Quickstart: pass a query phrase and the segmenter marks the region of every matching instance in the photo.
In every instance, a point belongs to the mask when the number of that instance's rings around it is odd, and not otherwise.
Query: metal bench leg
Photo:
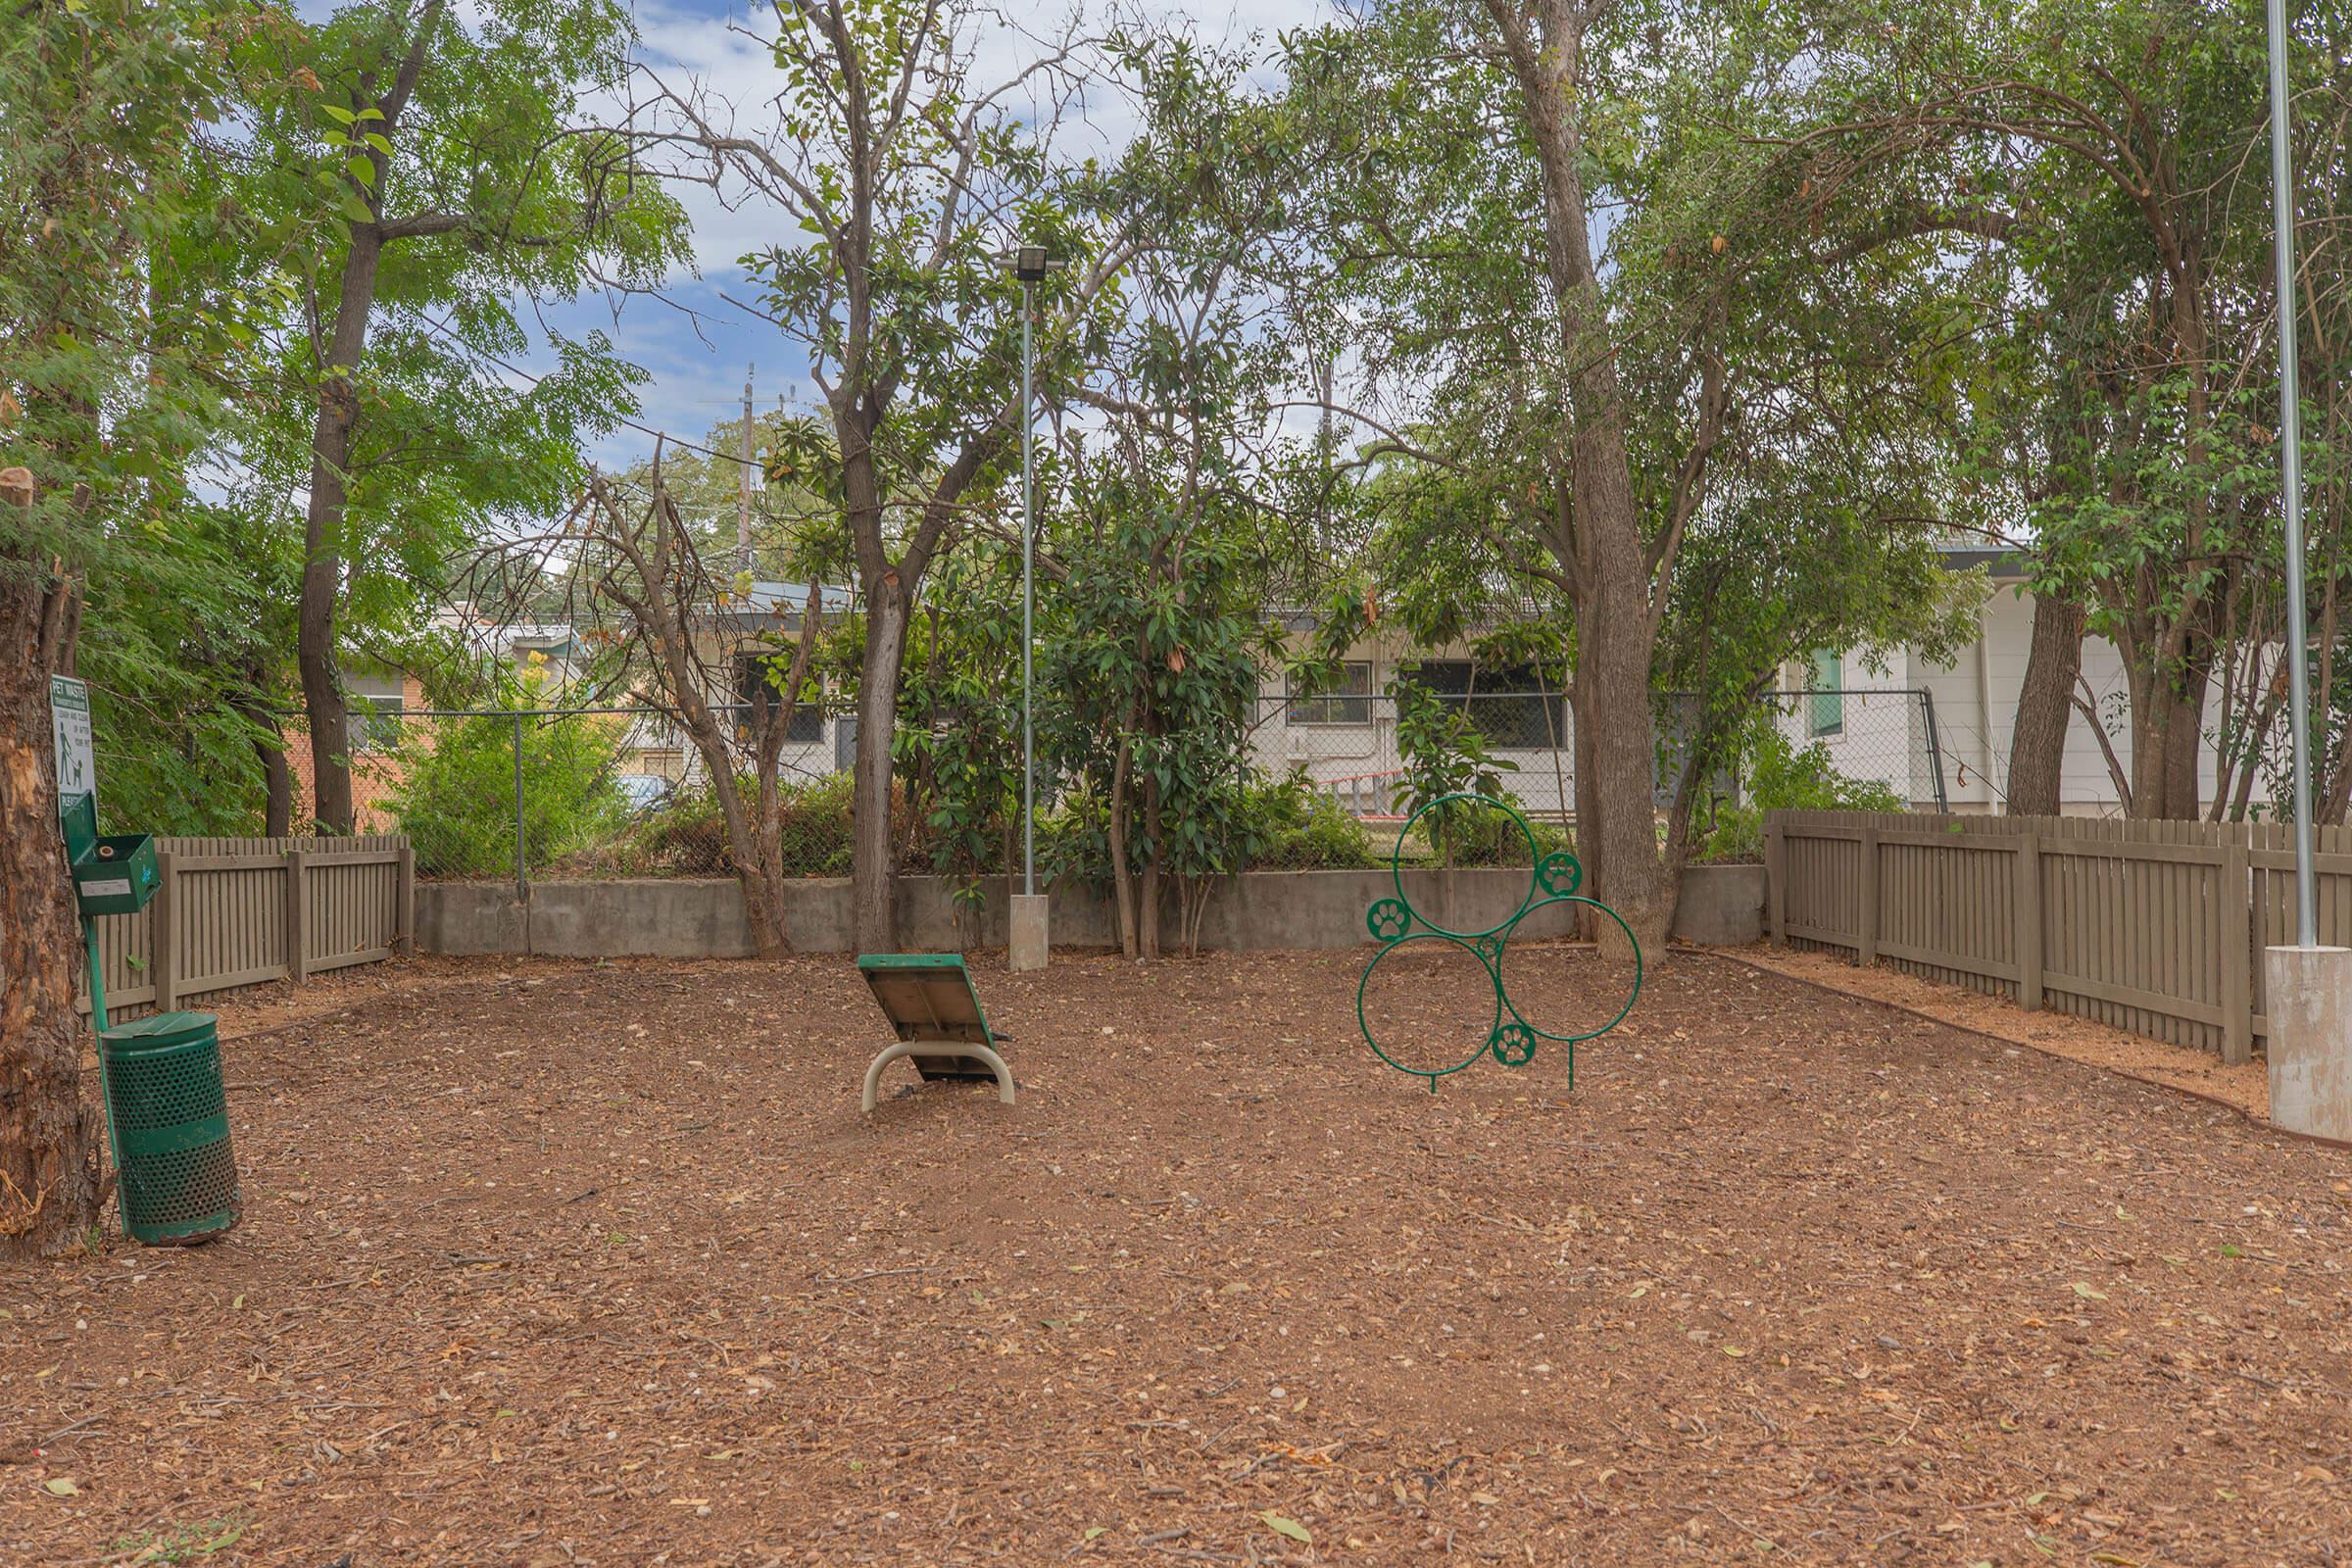
[[[1001,1102],[1006,1104],[1014,1103],[1015,1094],[1014,1079],[1007,1065],[997,1052],[986,1046],[966,1046],[961,1048],[962,1052],[983,1061],[991,1068],[997,1078]]]
[[[1014,1078],[1001,1055],[989,1047],[960,1043],[946,1047],[937,1042],[898,1042],[886,1048],[874,1058],[865,1075],[861,1098],[861,1112],[870,1113],[877,1107],[880,1079],[885,1068],[894,1060],[912,1055],[936,1055],[952,1054],[972,1056],[984,1062],[996,1076],[1001,1102],[1010,1104],[1015,1102]]]

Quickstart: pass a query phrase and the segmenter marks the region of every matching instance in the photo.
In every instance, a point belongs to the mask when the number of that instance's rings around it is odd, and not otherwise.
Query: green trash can
[[[212,1240],[233,1228],[241,1214],[215,1014],[172,1010],[110,1027],[100,1037],[109,1112],[114,1132],[125,1227],[132,1238],[147,1245],[193,1245]]]

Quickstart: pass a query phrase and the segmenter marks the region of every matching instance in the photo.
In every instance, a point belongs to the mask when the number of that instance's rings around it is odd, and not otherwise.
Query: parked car
[[[626,800],[633,814],[645,814],[666,805],[675,788],[672,781],[659,774],[629,772],[614,775],[614,782]]]

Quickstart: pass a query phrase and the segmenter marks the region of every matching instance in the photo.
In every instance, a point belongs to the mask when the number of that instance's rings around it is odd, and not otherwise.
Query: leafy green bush
[[[1798,749],[1775,726],[1761,725],[1746,750],[1748,795],[1743,804],[1720,806],[1708,832],[1699,840],[1693,858],[1702,860],[1752,860],[1762,856],[1764,812],[1774,809],[1841,809],[1902,811],[1909,803],[1882,781],[1859,779],[1843,774],[1835,765],[1826,747],[1818,742]]]
[[[1404,858],[1466,867],[1523,866],[1530,864],[1529,839],[1533,840],[1535,861],[1556,852],[1574,852],[1573,835],[1559,823],[1529,818],[1526,835],[1504,810],[1520,808],[1505,797],[1488,797],[1494,806],[1469,800],[1443,807],[1421,817],[1403,848]]]
[[[1446,795],[1469,793],[1498,799],[1502,795],[1500,773],[1516,770],[1516,764],[1493,756],[1487,738],[1460,704],[1447,702],[1402,672],[1387,688],[1396,707],[1396,742],[1404,767],[1395,791],[1394,808],[1408,814]],[[1446,815],[1494,817],[1495,813],[1475,809]]]
[[[512,875],[514,863],[517,778],[515,722],[502,713],[439,720],[423,734],[404,738],[393,768],[401,780],[385,803],[401,830],[412,838],[420,874],[452,878]],[[611,718],[576,717],[553,721],[525,720],[520,729],[521,816],[528,862],[536,868],[612,838],[627,821],[627,802],[614,781],[621,726]]]
[[[1229,869],[1364,869],[1382,862],[1365,826],[1314,786],[1301,770],[1285,775],[1250,774],[1242,781],[1228,821],[1232,836]],[[1107,811],[1100,792],[1080,786],[1037,820],[1040,871],[1099,886],[1109,881]]]
[[[630,831],[618,857],[622,868],[633,873],[689,876],[732,876],[735,866],[724,816],[713,791],[706,784],[685,789],[649,813]],[[803,783],[782,782],[779,787],[779,834],[785,867],[794,874],[808,876],[848,876],[853,853],[852,806],[854,775],[845,772]],[[748,774],[738,781],[748,808],[758,802],[757,783]]]
[[[1315,788],[1301,770],[1279,777],[1254,777],[1244,783],[1240,816],[1250,865],[1285,869],[1361,869],[1380,863],[1371,837],[1361,822],[1339,807],[1328,795]]]

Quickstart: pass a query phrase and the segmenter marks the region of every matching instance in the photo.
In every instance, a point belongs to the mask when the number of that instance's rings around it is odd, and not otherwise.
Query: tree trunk
[[[266,739],[257,739],[253,745],[264,773],[266,797],[265,837],[279,838],[290,835],[292,828],[292,783],[282,740],[275,744]]]
[[[1660,861],[1653,798],[1653,726],[1649,699],[1649,669],[1653,636],[1648,611],[1648,575],[1631,514],[1631,488],[1611,503],[1622,508],[1622,528],[1603,528],[1601,505],[1579,504],[1596,558],[1597,590],[1577,608],[1580,631],[1577,688],[1586,701],[1579,715],[1581,736],[1589,716],[1592,790],[1606,805],[1592,836],[1580,835],[1593,896],[1617,909],[1645,951],[1662,952],[1673,912]],[[1613,946],[1614,921],[1595,926],[1605,952]],[[1613,476],[1627,478],[1620,440]]]
[[[787,956],[793,951],[789,940],[782,888],[783,878],[773,866],[738,867],[738,880],[745,896],[747,920],[758,957],[774,958]]]
[[[1584,873],[1579,890],[1588,897],[1596,897],[1593,862],[1604,809],[1599,794],[1591,745],[1593,723],[1586,705],[1586,694],[1572,682],[1569,696],[1575,818],[1574,847]],[[1594,940],[1600,917],[1591,908],[1578,906],[1576,932],[1582,940]]]
[[[1138,957],[1154,961],[1160,956],[1161,847],[1163,843],[1159,792],[1156,780],[1147,771],[1144,781],[1144,840],[1145,861],[1137,895],[1138,912]]]
[[[1660,861],[1652,789],[1654,746],[1648,675],[1664,580],[1651,566],[1632,479],[1622,390],[1592,242],[1583,137],[1584,35],[1593,14],[1561,0],[1525,5],[1486,0],[1517,83],[1542,176],[1556,368],[1566,379],[1572,424],[1565,451],[1567,517],[1574,519],[1570,599],[1577,617],[1578,757],[1590,759],[1589,777],[1578,780],[1579,807],[1605,797],[1606,810],[1578,833],[1594,895],[1614,906],[1643,946],[1662,946],[1670,916]],[[1615,922],[1601,923],[1603,950],[1614,945]]]
[[[897,570],[886,570],[864,584],[867,616],[858,708],[858,715],[853,800],[853,903],[855,935],[861,953],[896,952],[897,934],[891,808],[892,750],[900,670],[908,623],[908,607]]]
[[[2200,768],[2204,744],[2202,721],[2209,671],[2201,662],[2184,674],[2183,688],[2167,694],[2171,709],[2167,723],[2165,764],[2167,817],[2193,820],[2200,815],[2201,788]]]
[[[297,631],[297,656],[309,730],[317,818],[326,831],[347,835],[357,830],[349,764],[349,725],[337,659],[335,622],[341,588],[343,532],[349,468],[359,402],[350,377],[364,351],[381,259],[382,239],[374,224],[355,225],[341,283],[333,334],[328,345],[314,433]]]
[[[255,687],[231,701],[235,711],[258,731],[252,744],[263,774],[265,787],[265,835],[270,837],[283,837],[291,832],[292,785],[279,719]]]
[[[48,677],[58,666],[72,588],[43,589],[40,572],[19,560],[0,578],[0,647],[12,652],[0,664],[0,781],[5,783],[5,812],[0,814],[0,1256],[39,1255],[70,1247],[97,1221],[101,1209],[95,1124],[82,1098],[78,1069],[83,1026],[74,1004],[79,934],[57,812]]]
[[[2194,819],[2198,814],[2202,713],[2206,671],[2200,663],[2178,672],[2134,671],[2130,678],[2132,716],[2132,798],[2129,814],[2141,820]]]
[[[822,583],[811,577],[803,607],[794,649],[780,695],[771,697],[766,680],[756,682],[752,698],[756,744],[755,760],[756,806],[749,817],[754,859],[737,863],[759,956],[779,957],[792,952],[785,903],[784,852],[781,837],[780,753],[795,719],[822,620]],[[680,542],[691,549],[691,539],[680,532]]]
[[[2060,812],[2065,740],[2073,714],[2073,692],[2080,673],[2085,612],[2081,601],[2043,593],[2034,596],[2033,633],[2011,739],[2006,809],[2012,815],[2055,815]]]
[[[1131,742],[1122,735],[1116,753],[1108,802],[1107,836],[1113,882],[1114,913],[1122,955],[1131,959],[1139,956],[1133,877],[1127,855],[1127,816],[1126,794],[1132,749]]]

